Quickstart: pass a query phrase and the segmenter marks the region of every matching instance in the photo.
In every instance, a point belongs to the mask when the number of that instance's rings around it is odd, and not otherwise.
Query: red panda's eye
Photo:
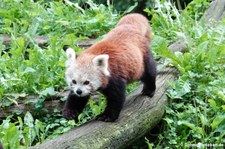
[[[82,84],[87,85],[91,82],[87,81],[86,81]]]
[[[77,83],[76,80],[72,80],[72,83],[75,84]]]

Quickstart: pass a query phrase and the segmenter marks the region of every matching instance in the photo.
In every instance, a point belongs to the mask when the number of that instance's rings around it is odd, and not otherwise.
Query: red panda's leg
[[[78,121],[78,117],[79,115],[82,111],[87,103],[87,102],[89,98],[90,97],[78,97],[72,92],[74,91],[71,91],[64,106],[64,108],[62,112],[62,113],[65,118],[69,120],[73,119],[77,122]]]
[[[127,82],[116,79],[114,79],[110,78],[108,86],[102,91],[105,96],[106,96],[107,100],[107,105],[104,112],[98,116],[97,117],[96,119],[99,120],[107,122],[114,122],[119,116],[121,110],[123,106],[126,96],[126,83]]]
[[[155,92],[156,86],[156,64],[154,60],[150,50],[146,52],[149,53],[145,55],[144,58],[144,62],[145,66],[144,69],[144,73],[141,79],[144,84],[144,86],[142,92],[143,95],[146,95],[150,97],[153,97]]]

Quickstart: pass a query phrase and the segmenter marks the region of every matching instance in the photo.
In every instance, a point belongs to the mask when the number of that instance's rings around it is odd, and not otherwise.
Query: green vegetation
[[[35,3],[29,0],[22,1],[12,0],[2,0],[0,7],[0,33],[11,35],[13,39],[10,47],[6,47],[1,44],[0,49],[0,53],[3,53],[0,58],[1,61],[0,66],[0,73],[1,81],[0,97],[6,94],[13,93],[39,93],[49,87],[58,88],[65,83],[63,75],[65,58],[62,54],[62,46],[67,44],[72,45],[78,41],[85,38],[98,37],[106,32],[115,25],[117,15],[114,15],[108,8],[103,5],[96,5],[90,1],[87,2],[91,8],[85,11],[77,5],[65,0],[65,4],[61,2],[54,2],[44,3],[41,1]],[[34,44],[33,37],[38,35],[44,35],[48,36],[50,41],[46,49],[43,49]],[[81,49],[75,47],[76,51]]]
[[[80,40],[90,38],[100,38],[114,26],[121,16],[113,12],[112,5],[107,6],[103,5],[98,5],[90,1],[85,2],[85,7],[80,7],[77,3],[66,0],[62,1],[43,1],[34,2],[30,0],[2,0],[0,4],[0,34],[9,34],[12,38],[12,43],[8,46],[3,45],[3,40],[0,38],[0,108],[2,109],[23,100],[25,96],[36,94],[40,98],[35,104],[36,114],[32,115],[28,112],[25,116],[19,115],[22,111],[17,111],[5,119],[0,119],[1,123],[0,128],[0,140],[6,149],[17,148],[24,148],[35,145],[59,135],[74,127],[86,122],[102,112],[106,104],[103,96],[99,94],[98,101],[94,99],[89,101],[88,105],[82,114],[79,115],[79,122],[69,121],[62,118],[60,111],[56,110],[51,114],[44,115],[40,113],[45,110],[42,105],[46,98],[59,92],[65,89],[66,84],[64,80],[64,67],[65,57],[62,49],[63,45],[71,45],[78,52],[84,50],[75,46]],[[155,9],[153,10],[146,8],[145,12],[152,16],[151,24],[154,35],[154,39],[152,43],[152,48],[156,57],[165,57],[165,65],[169,65],[178,69],[180,73],[177,80],[173,82],[169,82],[170,88],[167,94],[169,98],[169,106],[166,107],[166,113],[162,121],[160,132],[157,137],[143,139],[146,148],[190,148],[191,145],[200,143],[207,144],[224,144],[225,128],[225,45],[225,22],[224,20],[217,24],[213,25],[206,25],[202,16],[209,3],[207,0],[195,0],[188,5],[183,11],[178,11],[176,7],[168,1],[155,1]],[[177,39],[181,39],[188,45],[188,51],[184,54],[179,52],[173,53],[167,47]],[[35,44],[34,37],[38,35],[43,35],[49,37],[49,43],[43,49]],[[131,92],[139,82],[136,82],[128,87],[127,93]],[[135,5],[134,5],[124,10],[131,11]]]
[[[152,46],[156,53],[166,58],[166,63],[175,67],[179,70],[180,74],[176,82],[169,82],[170,86],[167,95],[168,95],[170,104],[166,109],[166,114],[163,120],[164,123],[158,136],[154,143],[154,147],[173,148],[190,148],[191,145],[200,143],[205,144],[211,144],[220,145],[225,143],[224,137],[225,135],[224,128],[225,130],[225,89],[225,38],[224,34],[225,28],[225,21],[212,25],[206,25],[204,22],[204,18],[200,19],[205,9],[208,5],[207,1],[203,0],[194,0],[184,11],[180,12],[170,3],[165,1],[158,4],[153,12],[148,9],[144,10],[153,15],[152,21],[152,26],[155,36]],[[168,45],[177,39],[181,39],[188,45],[188,51],[183,54],[179,52],[173,53],[168,49]]]
[[[100,37],[114,27],[120,16],[112,12],[111,8],[103,5],[97,5],[91,1],[87,1],[86,4],[90,8],[86,9],[81,8],[77,3],[73,3],[69,1],[55,1],[47,2],[41,1],[35,2],[28,0],[2,0],[0,6],[0,33],[11,35],[12,41],[9,46],[3,45],[3,40],[0,38],[0,109],[4,108],[22,101],[27,95],[39,95],[39,100],[34,100],[35,104],[35,116],[28,113],[22,119],[20,114],[18,110],[6,119],[1,119],[0,132],[1,141],[5,148],[23,148],[38,144],[45,140],[61,134],[66,131],[89,120],[99,114],[105,106],[104,98],[100,95],[98,104],[91,99],[87,108],[79,117],[80,122],[75,124],[74,121],[68,121],[63,118],[59,111],[55,110],[52,114],[48,114],[43,117],[42,112],[47,110],[43,108],[43,102],[50,96],[65,89],[66,84],[64,80],[64,70],[65,56],[62,49],[63,45],[70,45],[78,52],[84,49],[75,46],[77,42],[83,39]],[[49,39],[49,43],[43,49],[35,44],[34,37],[38,35],[47,36]]]

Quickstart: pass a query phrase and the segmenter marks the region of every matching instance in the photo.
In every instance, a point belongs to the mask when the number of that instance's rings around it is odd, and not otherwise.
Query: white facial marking
[[[102,76],[100,71],[93,67],[93,64],[82,64],[76,63],[66,68],[65,78],[67,83],[71,90],[73,90],[76,95],[82,97],[90,95],[99,89],[102,85],[102,80],[101,76]],[[87,82],[88,80],[88,84]],[[76,81],[73,81],[74,80]],[[78,91],[79,90],[81,91]]]
[[[70,86],[71,90],[73,90],[76,95],[82,97],[87,96],[95,92],[102,85],[101,78],[100,78],[96,75],[97,76],[93,75],[94,73],[89,74],[91,73],[82,71],[82,69],[75,69],[71,75],[72,76],[66,77],[67,79],[68,85]]]

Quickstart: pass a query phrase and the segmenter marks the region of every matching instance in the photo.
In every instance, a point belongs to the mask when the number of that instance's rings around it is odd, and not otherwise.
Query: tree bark
[[[211,25],[215,24],[214,23],[222,20],[222,18],[225,18],[225,0],[215,0],[212,2],[211,3],[209,7],[205,12],[203,16],[203,18],[206,24]]]

